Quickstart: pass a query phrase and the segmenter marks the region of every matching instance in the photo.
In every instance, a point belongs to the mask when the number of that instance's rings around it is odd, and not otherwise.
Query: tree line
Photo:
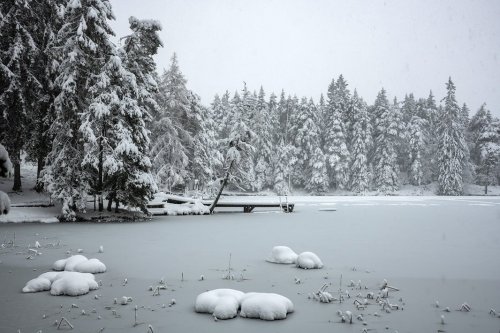
[[[327,94],[316,103],[310,98],[271,93],[268,98],[262,86],[258,92],[249,90],[246,84],[233,94],[216,95],[210,106],[204,106],[197,95],[188,88],[174,53],[169,69],[158,75],[153,57],[163,45],[159,37],[161,23],[151,20],[129,19],[130,34],[122,37],[117,45],[111,41],[114,33],[108,23],[114,19],[110,2],[106,0],[10,0],[0,3],[0,141],[7,148],[14,166],[14,191],[21,191],[21,155],[37,164],[37,191],[49,191],[52,197],[62,202],[64,219],[75,220],[77,212],[85,209],[88,195],[96,196],[100,211],[107,199],[109,211],[112,204],[138,207],[145,211],[147,202],[158,188],[176,191],[194,188],[212,195],[231,164],[230,185],[248,191],[272,190],[281,195],[290,193],[293,188],[303,188],[314,195],[334,190],[344,190],[361,194],[373,189],[385,194],[392,194],[403,184],[422,185],[437,181],[439,195],[462,195],[464,181],[487,186],[499,182],[499,143],[500,123],[483,105],[471,119],[467,105],[459,106],[451,77],[447,83],[447,95],[438,103],[432,93],[426,98],[416,98],[410,93],[402,101],[390,100],[383,88],[372,105],[368,105],[356,91],[351,92],[342,74],[327,87]]]

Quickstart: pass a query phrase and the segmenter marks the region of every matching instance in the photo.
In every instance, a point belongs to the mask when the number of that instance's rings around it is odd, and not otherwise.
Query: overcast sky
[[[188,87],[201,96],[204,105],[212,102],[214,94],[241,89],[244,80],[252,91],[263,85],[268,97],[271,90],[278,94],[284,89],[287,94],[312,97],[317,101],[321,93],[325,93],[331,80],[343,74],[352,92],[355,88],[369,104],[373,103],[378,91],[384,86],[389,95],[402,99],[406,93],[413,92],[416,97],[427,97],[431,89],[439,102],[445,93],[445,83],[450,75],[457,86],[457,98],[460,104],[466,102],[474,113],[484,101],[493,113],[500,117],[500,1],[428,0],[409,1],[355,0],[244,0],[111,0],[116,20],[112,25],[118,37],[128,34],[128,17],[159,19],[163,27],[161,34],[164,46],[156,58],[159,69],[168,68],[173,51],[177,53],[181,69],[188,81]]]

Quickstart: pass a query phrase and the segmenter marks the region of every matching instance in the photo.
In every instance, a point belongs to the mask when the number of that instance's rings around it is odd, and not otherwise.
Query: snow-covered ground
[[[361,332],[366,329],[370,332],[498,332],[500,320],[489,313],[490,309],[500,311],[500,266],[497,261],[500,250],[500,197],[372,197],[328,197],[312,198],[293,198],[297,204],[293,214],[282,213],[277,209],[257,209],[252,213],[223,213],[207,216],[158,216],[149,222],[127,223],[106,223],[0,224],[0,283],[2,294],[0,301],[0,326],[4,332],[56,332],[54,322],[64,317],[74,325],[74,332],[127,332],[145,332],[150,324],[156,332]],[[238,317],[225,321],[215,321],[212,316],[194,312],[196,297],[205,291],[228,287],[243,292],[275,293],[288,298],[293,304],[293,311],[284,320],[269,322]],[[79,297],[51,296],[49,292],[22,293],[22,289],[28,281],[51,269],[55,261],[76,254],[98,259],[106,264],[107,272],[95,275],[99,288]],[[291,265],[280,265],[267,262],[271,249],[277,245],[287,246],[298,252],[312,251],[319,256],[324,266],[320,269],[304,270]],[[395,307],[388,314],[389,305],[383,306],[366,296],[379,293],[384,280],[400,291],[389,290],[388,303]],[[311,295],[323,288],[337,299],[341,280],[344,302],[320,303]],[[354,324],[342,323],[336,311],[351,312]],[[37,240],[41,255],[29,255]],[[465,303],[471,306],[471,312],[455,311]],[[366,297],[368,304],[364,310],[354,304],[355,300],[364,303]],[[134,327],[135,304],[139,325]],[[366,324],[356,318],[361,314]],[[124,296],[127,305],[119,304]],[[105,252],[98,253],[102,244]]]

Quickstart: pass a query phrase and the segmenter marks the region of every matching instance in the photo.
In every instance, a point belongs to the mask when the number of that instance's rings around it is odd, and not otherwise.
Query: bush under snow
[[[52,295],[62,295],[77,296],[86,294],[91,290],[98,289],[98,285],[93,274],[88,273],[70,272],[64,271],[66,272],[49,272],[41,274],[40,276],[34,279],[30,280],[22,290],[24,293],[37,292],[49,290]]]
[[[292,264],[296,263],[298,255],[290,248],[286,246],[275,246],[272,250],[270,257],[267,260],[268,262],[282,264]]]
[[[241,306],[240,316],[246,318],[257,318],[265,320],[270,320],[285,319],[288,313],[294,312],[293,303],[287,298],[278,294],[268,293],[244,293],[240,291],[231,289],[215,289],[203,293],[198,296],[195,303],[195,311],[199,313],[209,313],[218,319],[230,319],[236,317]]]
[[[97,259],[88,259],[82,255],[75,255],[66,259],[62,259],[57,261],[53,264],[53,270],[58,271],[73,271],[83,273],[102,273],[106,271],[106,266],[102,262]]]
[[[293,303],[286,297],[272,293],[246,293],[241,302],[241,307],[240,316],[248,318],[258,318],[264,320],[272,320],[285,319],[288,313],[290,313],[294,311]]]
[[[0,192],[0,215],[7,214],[9,213],[10,209],[10,204],[11,204],[10,200],[8,196],[5,192],[1,191]]]
[[[296,262],[297,267],[305,269],[318,269],[323,267],[323,264],[319,257],[315,254],[311,252],[303,252],[298,255],[297,260],[297,264]]]
[[[195,311],[199,313],[209,313],[219,319],[230,319],[236,317],[240,304],[241,300],[244,295],[244,293],[240,291],[231,289],[217,289],[208,291],[198,295],[195,304]]]

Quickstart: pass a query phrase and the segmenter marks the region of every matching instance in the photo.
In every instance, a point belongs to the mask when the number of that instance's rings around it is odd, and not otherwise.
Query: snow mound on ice
[[[298,255],[297,260],[297,267],[305,269],[318,269],[323,267],[323,264],[319,257],[315,254],[311,252],[303,252]]]
[[[246,293],[241,302],[241,307],[240,316],[248,318],[258,318],[264,320],[272,320],[285,319],[288,313],[290,313],[294,311],[293,303],[286,297],[272,293]]]
[[[245,294],[241,291],[230,289],[215,289],[203,293],[197,296],[195,304],[195,311],[199,313],[209,313],[219,319],[230,319],[236,316],[239,308],[241,299]]]
[[[71,271],[83,273],[102,273],[106,271],[106,266],[99,260],[94,258],[89,260],[85,256],[81,255],[75,255],[66,259],[62,259],[57,261],[53,264],[53,269],[57,271]]]
[[[22,290],[24,293],[45,291],[50,290],[51,295],[62,295],[77,296],[86,294],[91,290],[98,289],[98,285],[93,275],[89,273],[71,272],[64,271],[66,272],[49,272],[41,274],[40,276],[34,279],[30,280]]]
[[[52,283],[55,279],[58,274],[61,274],[58,272],[47,272],[42,274],[38,277],[27,282],[26,286],[21,290],[25,293],[36,292],[50,290]]]
[[[272,250],[271,255],[267,260],[268,262],[282,264],[291,264],[296,263],[298,255],[290,248],[286,246],[275,246]]]
[[[0,215],[7,214],[9,213],[11,204],[10,200],[8,196],[5,192],[1,191],[0,192]]]

